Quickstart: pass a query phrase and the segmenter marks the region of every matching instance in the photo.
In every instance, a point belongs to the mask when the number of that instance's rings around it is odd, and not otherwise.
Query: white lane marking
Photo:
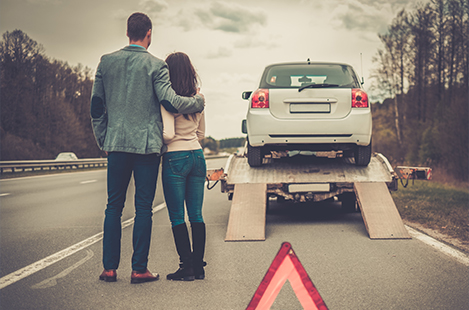
[[[90,250],[88,248],[86,257],[76,263],[68,268],[64,270],[55,276],[47,279],[41,282],[36,284],[31,287],[33,289],[43,289],[51,287],[57,285],[57,279],[63,278],[67,275],[72,271],[81,265],[88,260],[93,257],[94,253]]]
[[[89,180],[87,181],[83,181],[79,183],[81,184],[85,184],[94,183],[98,181],[96,180]]]
[[[0,290],[18,281],[43,269],[75,253],[101,240],[103,236],[103,231],[93,236],[67,248],[49,256],[30,265],[20,269],[5,276],[0,279]],[[122,229],[123,229],[134,223],[134,218],[122,222]],[[167,204],[163,203],[152,209],[154,214],[155,213],[163,209]]]
[[[0,279],[0,289],[1,289],[20,280],[57,262],[97,242],[102,239],[103,232],[101,232],[72,246],[47,257],[32,264],[9,274],[1,278]]]
[[[462,252],[455,249],[435,239],[416,230],[406,225],[405,226],[411,236],[433,247],[443,253],[454,258],[455,259],[466,266],[469,266],[469,257]]]
[[[10,195],[10,193],[2,193],[1,195],[0,193],[0,197],[2,197]]]
[[[166,207],[166,203],[164,201],[163,203],[152,209],[153,214],[165,208]]]

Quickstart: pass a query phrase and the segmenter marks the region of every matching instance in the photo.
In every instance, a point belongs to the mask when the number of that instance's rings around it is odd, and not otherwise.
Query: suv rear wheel
[[[370,144],[367,146],[357,146],[357,147],[354,153],[355,163],[356,165],[361,166],[368,166],[369,163],[371,158],[372,145],[370,140]]]
[[[256,167],[261,166],[262,162],[262,148],[260,147],[253,147],[248,143],[248,150],[247,154],[248,160],[248,164],[252,167]]]

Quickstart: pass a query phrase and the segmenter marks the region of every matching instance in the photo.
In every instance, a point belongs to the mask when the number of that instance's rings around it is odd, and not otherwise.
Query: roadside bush
[[[419,150],[419,159],[420,163],[435,163],[439,162],[442,155],[439,141],[441,140],[440,135],[437,127],[429,127],[423,133]]]

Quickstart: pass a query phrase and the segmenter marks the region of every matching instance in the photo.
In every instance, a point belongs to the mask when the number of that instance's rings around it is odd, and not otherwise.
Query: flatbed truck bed
[[[387,159],[382,155],[377,153],[372,156],[370,163],[367,167],[356,166],[351,159],[337,158],[329,158],[309,156],[298,156],[290,158],[271,159],[262,166],[253,168],[249,166],[246,157],[232,156],[228,159],[226,167],[226,177],[222,183],[222,191],[229,194],[234,192],[234,185],[239,184],[246,184],[263,183],[267,184],[267,194],[282,196],[287,199],[303,202],[308,200],[321,201],[346,192],[353,192],[353,183],[358,182],[385,182],[391,190],[397,189],[397,179],[393,177],[393,170]]]

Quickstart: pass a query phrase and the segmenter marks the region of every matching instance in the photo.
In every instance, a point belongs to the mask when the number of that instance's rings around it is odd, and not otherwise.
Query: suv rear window
[[[260,88],[299,88],[303,86],[314,84],[323,84],[318,87],[329,85],[327,87],[348,88],[360,88],[360,83],[355,73],[351,67],[347,65],[337,64],[287,64],[285,65],[274,65],[266,68],[262,78]]]

